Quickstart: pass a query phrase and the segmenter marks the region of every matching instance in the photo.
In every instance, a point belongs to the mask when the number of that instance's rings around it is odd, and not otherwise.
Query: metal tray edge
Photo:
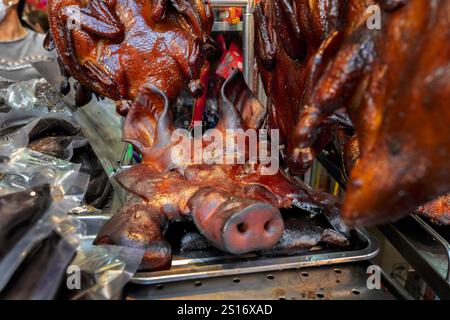
[[[198,271],[176,274],[159,276],[154,272],[139,272],[134,275],[130,281],[132,283],[142,285],[201,279],[212,277],[217,277],[262,272],[266,272],[280,270],[294,269],[330,265],[334,265],[353,262],[369,260],[376,256],[380,250],[378,240],[369,232],[363,228],[354,229],[362,239],[363,238],[368,244],[364,249],[351,251],[346,251],[330,253],[315,253],[296,256],[275,258],[278,260],[283,260],[286,262],[261,265],[254,265],[258,261],[231,263],[235,267],[228,269],[222,269],[203,271]],[[107,220],[111,217],[107,215],[81,215],[76,217],[82,220]],[[208,267],[220,267],[219,263]]]
[[[376,256],[380,252],[379,244],[376,238],[363,228],[356,229],[356,231],[367,240],[368,245],[365,249],[332,253],[309,254],[300,256],[286,257],[279,259],[290,260],[289,262],[277,264],[256,266],[248,266],[256,262],[241,262],[235,263],[236,268],[228,269],[224,269],[208,271],[200,271],[181,274],[158,276],[150,276],[150,273],[138,273],[129,281],[135,284],[145,285],[181,281],[201,279],[212,277],[218,277],[261,272],[265,272],[279,270],[295,269],[319,266],[332,265],[369,260]],[[323,255],[327,258],[320,259]]]

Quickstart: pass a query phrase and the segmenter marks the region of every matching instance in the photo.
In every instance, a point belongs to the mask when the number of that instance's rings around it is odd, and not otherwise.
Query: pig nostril
[[[237,226],[237,228],[240,233],[244,233],[246,232],[248,228],[247,224],[243,223],[239,223]]]
[[[268,232],[270,233],[274,231],[274,226],[273,228],[272,220],[270,220],[266,222],[264,226],[264,229]]]

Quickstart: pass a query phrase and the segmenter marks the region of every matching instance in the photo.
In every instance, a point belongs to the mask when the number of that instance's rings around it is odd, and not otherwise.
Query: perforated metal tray
[[[348,248],[326,247],[316,246],[308,251],[297,255],[281,257],[267,257],[256,254],[251,254],[239,256],[228,255],[217,250],[206,250],[183,253],[174,252],[172,268],[166,271],[148,272],[139,272],[132,278],[131,282],[145,285],[187,280],[201,279],[213,277],[218,277],[252,273],[320,266],[368,260],[376,256],[379,251],[378,241],[368,232],[364,229],[358,229],[353,232],[351,239],[351,244]],[[95,215],[97,216],[79,216],[87,224],[87,236],[82,240],[92,244],[100,227],[108,220],[109,216]]]

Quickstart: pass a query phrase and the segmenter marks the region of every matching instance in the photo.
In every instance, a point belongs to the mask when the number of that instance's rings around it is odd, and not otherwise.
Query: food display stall
[[[450,114],[448,108],[450,90],[449,3],[445,1],[411,0],[204,0],[126,0],[104,1],[49,0],[28,2],[21,14],[27,28],[48,33],[42,45],[50,56],[20,59],[40,75],[24,81],[3,77],[1,71],[19,70],[19,63],[0,57],[0,299],[251,300],[380,300],[411,299],[442,300],[450,298]],[[4,4],[8,16],[17,4]],[[48,26],[39,17],[45,13]]]

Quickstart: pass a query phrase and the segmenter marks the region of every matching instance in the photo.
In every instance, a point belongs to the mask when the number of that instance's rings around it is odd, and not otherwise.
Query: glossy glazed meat
[[[184,142],[170,138],[175,130],[167,97],[155,87],[146,88],[161,96],[165,104],[165,109],[158,121],[154,145],[146,148],[147,133],[135,138],[134,145],[145,145],[140,150],[143,156],[143,163],[119,174],[116,178],[122,186],[133,195],[124,206],[102,229],[95,243],[125,245],[146,249],[146,254],[141,267],[145,269],[162,269],[170,267],[171,257],[170,245],[163,239],[168,221],[188,218],[193,220],[200,233],[215,247],[234,254],[239,254],[271,248],[278,242],[283,233],[284,224],[278,208],[288,208],[295,205],[304,209],[319,209],[330,214],[331,219],[338,214],[336,199],[324,193],[315,192],[300,181],[291,178],[279,169],[269,176],[263,173],[268,168],[259,161],[252,164],[196,164],[193,158],[183,158],[185,161],[178,161],[178,149],[181,143],[187,143],[196,151],[195,144],[202,144],[205,149],[211,144],[203,136],[188,137]],[[257,102],[251,94],[239,72],[235,72],[225,83],[221,91],[220,108],[220,119],[215,129],[223,133],[227,130],[245,130],[252,127],[257,121],[258,116],[248,110],[265,110]],[[137,97],[143,111],[149,109],[151,102]]]
[[[118,112],[125,116],[129,105],[127,101],[134,101],[142,85],[149,84],[155,85],[171,99],[176,98],[184,87],[188,86],[192,94],[199,94],[201,90],[198,80],[200,69],[206,56],[212,47],[210,37],[213,15],[208,3],[201,0],[152,1],[148,0],[110,0],[106,1],[96,0],[83,1],[79,0],[50,0],[48,4],[50,27],[50,33],[45,46],[50,49],[56,48],[64,69],[80,83],[77,89],[77,95],[80,102],[90,101],[85,92],[86,87],[99,95],[118,101]],[[163,106],[153,103],[157,111],[162,111]]]
[[[279,242],[273,247],[259,252],[260,255],[269,256],[285,256],[302,254],[309,251],[316,246],[327,245],[344,247],[350,244],[348,237],[345,233],[340,232],[330,226],[323,216],[319,215],[313,216],[303,215],[293,210],[289,210],[282,213],[285,229]],[[168,237],[172,236],[171,232],[183,231],[179,244],[180,252],[188,252],[212,249],[209,241],[200,234],[195,227],[188,222],[177,224],[175,231],[169,230]]]
[[[426,217],[430,219],[434,223],[438,225],[450,225],[450,195],[445,195],[418,208],[417,213]]]
[[[346,107],[355,125],[361,158],[352,170],[342,211],[343,216],[350,225],[370,225],[395,220],[414,211],[416,207],[450,192],[450,110],[448,106],[450,91],[450,2],[437,0],[391,1],[349,1],[348,20],[343,39],[338,50],[326,65],[315,83],[311,96],[305,103],[305,107],[297,127],[299,147],[305,148],[313,144],[321,121],[337,109]],[[367,6],[378,3],[382,5],[381,17],[382,25],[380,30],[367,28]]]
[[[286,144],[286,159],[289,164],[291,172],[300,173],[305,172],[310,166],[316,155],[331,138],[325,135],[321,137],[326,143],[302,148],[298,148],[298,138],[294,133],[297,122],[312,89],[313,82],[330,54],[337,46],[341,37],[339,32],[344,26],[347,9],[346,0],[262,0],[255,10],[256,36],[255,49],[258,67],[266,93],[271,99],[272,105],[269,116],[269,127],[280,129],[282,143]],[[331,125],[329,120],[324,126]]]
[[[335,229],[323,227],[327,224],[317,219],[311,219],[310,217],[290,214],[285,217],[285,232],[277,245],[272,248],[262,251],[261,254],[267,256],[276,256],[297,255],[308,251],[320,243],[330,244],[336,246],[344,247],[349,245],[349,241],[346,236],[338,232]]]

